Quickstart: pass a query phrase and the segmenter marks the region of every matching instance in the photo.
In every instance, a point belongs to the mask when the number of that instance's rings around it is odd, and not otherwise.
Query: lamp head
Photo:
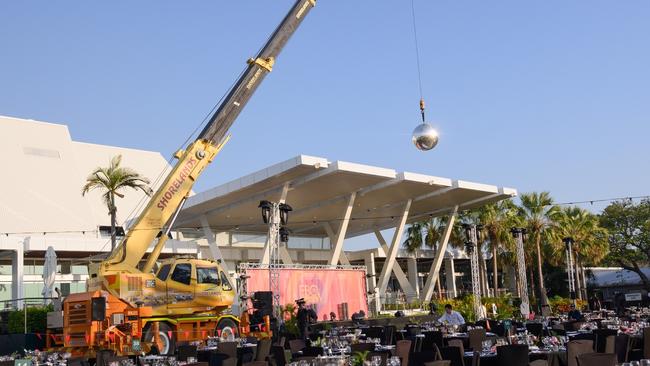
[[[273,205],[270,201],[264,200],[262,200],[257,207],[262,209],[262,217],[264,224],[268,224],[270,220],[271,212]]]

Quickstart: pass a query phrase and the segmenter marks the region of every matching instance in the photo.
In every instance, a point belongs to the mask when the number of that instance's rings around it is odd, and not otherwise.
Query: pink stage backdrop
[[[338,316],[337,305],[346,302],[348,306],[349,316],[361,310],[368,314],[365,278],[365,271],[361,270],[333,269],[288,269],[282,268],[280,272],[280,302],[283,306],[290,303],[295,305],[295,299],[304,298],[308,306],[314,304],[320,320],[329,319],[329,313],[334,312]],[[246,273],[250,276],[247,281],[247,289],[249,293],[260,291],[269,291],[269,274],[268,269],[247,269]]]

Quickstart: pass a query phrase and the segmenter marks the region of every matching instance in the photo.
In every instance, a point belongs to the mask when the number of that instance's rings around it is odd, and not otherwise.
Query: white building
[[[29,120],[0,116],[0,157],[4,173],[0,188],[0,300],[41,296],[43,281],[41,277],[44,254],[48,246],[53,246],[57,252],[60,273],[57,277],[57,285],[64,293],[84,290],[87,271],[84,259],[110,248],[110,218],[99,192],[91,192],[85,196],[81,196],[81,190],[89,173],[98,166],[107,166],[114,155],[122,155],[122,166],[130,167],[152,180],[168,167],[167,161],[159,153],[73,141],[66,126]],[[133,213],[137,213],[138,204],[146,197],[141,191],[124,191],[125,197],[117,201],[118,223],[122,224]]]

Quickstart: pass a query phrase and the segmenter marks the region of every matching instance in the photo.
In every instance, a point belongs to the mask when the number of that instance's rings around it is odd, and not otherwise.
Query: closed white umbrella
[[[44,287],[42,292],[43,298],[48,298],[52,297],[57,269],[57,257],[53,247],[52,246],[48,246],[45,256],[45,260],[43,268],[43,272],[42,277],[44,281]]]

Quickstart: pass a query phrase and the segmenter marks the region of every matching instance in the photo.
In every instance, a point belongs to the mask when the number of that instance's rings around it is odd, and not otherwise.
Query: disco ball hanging
[[[423,151],[427,151],[433,149],[437,144],[439,140],[439,135],[437,131],[428,123],[423,122],[414,129],[412,137],[412,141],[417,149]]]

